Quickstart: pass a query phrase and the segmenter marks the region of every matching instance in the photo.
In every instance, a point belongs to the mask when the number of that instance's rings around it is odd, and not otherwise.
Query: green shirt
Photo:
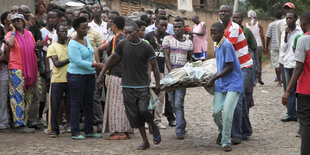
[[[249,49],[253,51],[257,48],[257,43],[255,38],[253,34],[249,28],[244,27],[243,30],[243,32],[246,38],[248,46]]]
[[[295,37],[292,48],[295,49],[296,49],[297,42],[298,40],[304,33],[300,34],[299,34]]]

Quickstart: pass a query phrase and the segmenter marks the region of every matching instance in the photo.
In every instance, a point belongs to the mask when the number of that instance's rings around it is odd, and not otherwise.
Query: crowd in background
[[[207,86],[213,86],[216,82],[214,95],[213,112],[214,122],[218,126],[219,134],[216,143],[222,146],[223,151],[232,151],[231,144],[239,144],[244,140],[248,140],[253,133],[249,116],[249,109],[254,106],[253,91],[257,83],[264,85],[262,77],[262,53],[270,54],[271,66],[275,68],[277,87],[283,87],[285,92],[282,100],[287,109],[287,114],[280,121],[287,122],[299,120],[300,128],[297,135],[302,137],[301,154],[309,153],[310,138],[309,115],[309,102],[310,89],[308,84],[310,67],[307,53],[310,49],[309,42],[309,34],[310,16],[308,11],[299,18],[292,3],[285,3],[283,7],[284,17],[282,20],[282,10],[275,13],[276,20],[269,25],[265,35],[263,25],[257,20],[255,10],[250,10],[247,14],[250,21],[243,25],[244,13],[234,10],[228,5],[221,5],[219,13],[219,21],[207,29],[207,21],[203,21],[196,15],[192,16],[193,27],[188,27],[182,17],[177,17],[170,23],[168,19],[165,8],[159,7],[155,9],[153,14],[143,14],[140,19],[134,21],[122,16],[116,11],[98,4],[94,4],[88,9],[76,10],[69,8],[64,10],[58,9],[47,10],[47,6],[43,3],[39,3],[36,8],[36,15],[32,14],[30,9],[27,5],[15,6],[1,14],[0,40],[0,130],[11,128],[20,133],[29,133],[48,127],[44,131],[51,137],[55,138],[64,132],[70,132],[73,139],[81,140],[88,137],[101,138],[101,133],[110,133],[109,140],[123,140],[130,139],[135,127],[139,130],[143,143],[136,148],[143,151],[151,146],[144,131],[147,127],[153,135],[153,143],[158,145],[161,141],[160,129],[167,129],[166,125],[162,123],[163,115],[167,118],[169,127],[175,127],[176,138],[181,140],[186,137],[186,121],[184,111],[185,88],[168,91],[160,91],[158,81],[175,69],[183,67],[187,62],[203,61],[207,60],[208,45],[207,40],[209,34],[215,43],[214,50],[217,67],[217,74],[207,82]],[[149,110],[150,91],[154,91],[159,99],[159,106]],[[155,84],[155,88],[150,90],[150,83]],[[81,131],[85,132],[84,136]]]

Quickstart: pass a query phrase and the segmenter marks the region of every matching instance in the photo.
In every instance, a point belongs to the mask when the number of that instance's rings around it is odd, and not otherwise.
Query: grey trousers
[[[102,106],[101,97],[102,94],[101,93],[99,90],[97,83],[96,82],[95,87],[93,101],[93,110],[94,122],[95,126],[97,124],[102,124],[103,122],[103,111],[104,107]],[[95,83],[97,80],[97,75],[96,78]]]
[[[40,100],[38,87],[39,81],[37,81],[34,85],[33,89],[32,90],[32,98],[30,106],[29,104],[28,120],[27,125],[29,126],[38,125],[39,123],[39,102]]]
[[[7,106],[8,102],[7,104],[8,94],[8,80],[0,80],[0,127],[8,127],[8,117]]]

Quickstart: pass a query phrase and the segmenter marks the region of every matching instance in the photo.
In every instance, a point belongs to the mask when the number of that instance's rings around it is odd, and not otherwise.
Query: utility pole
[[[239,0],[234,0],[234,6],[233,11],[237,11],[238,9],[239,4]]]

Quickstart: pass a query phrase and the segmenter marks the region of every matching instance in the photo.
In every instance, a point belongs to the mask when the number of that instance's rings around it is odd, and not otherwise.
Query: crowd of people
[[[266,42],[263,25],[256,19],[256,13],[253,9],[248,12],[249,22],[243,25],[244,14],[228,5],[221,5],[219,13],[219,20],[210,27],[196,15],[192,16],[193,28],[188,27],[182,17],[176,17],[170,24],[165,8],[156,8],[153,14],[145,14],[141,16],[140,20],[132,21],[107,7],[96,4],[92,5],[89,10],[57,9],[47,10],[46,4],[38,3],[35,16],[27,5],[13,6],[10,11],[1,13],[0,40],[0,130],[11,128],[20,133],[31,133],[47,125],[46,133],[51,137],[55,138],[65,131],[71,133],[72,139],[81,140],[88,137],[101,138],[103,133],[110,133],[109,140],[123,140],[130,139],[135,127],[139,130],[143,143],[136,148],[142,151],[150,147],[146,132],[147,127],[153,136],[152,140],[155,145],[160,144],[161,140],[160,129],[166,128],[162,121],[164,115],[167,119],[170,127],[175,127],[176,138],[181,140],[186,138],[186,121],[184,111],[185,88],[166,91],[160,90],[160,80],[175,69],[183,67],[187,62],[202,61],[207,60],[208,45],[207,40],[209,31],[214,44],[214,51],[217,69],[217,74],[207,81],[207,87],[212,87],[216,82],[214,95],[213,110],[214,123],[218,126],[219,133],[216,143],[222,146],[222,150],[227,152],[232,150],[232,144],[239,144],[250,137],[253,133],[249,116],[249,109],[254,106],[253,91],[257,83],[264,85],[262,77],[262,53],[270,54],[271,64],[275,69],[277,86],[284,88],[283,103],[287,108],[287,113],[281,121],[286,122],[299,120],[300,128],[297,135],[301,137],[301,154],[309,154],[310,138],[309,103],[310,88],[306,81],[310,79],[309,52],[310,12],[306,12],[298,18],[294,4],[285,2],[283,9],[285,18],[282,19],[282,11],[277,11],[275,15],[276,21],[269,24],[266,35]],[[150,109],[150,91],[156,92],[160,105]],[[155,83],[155,88],[151,91],[149,83]]]

